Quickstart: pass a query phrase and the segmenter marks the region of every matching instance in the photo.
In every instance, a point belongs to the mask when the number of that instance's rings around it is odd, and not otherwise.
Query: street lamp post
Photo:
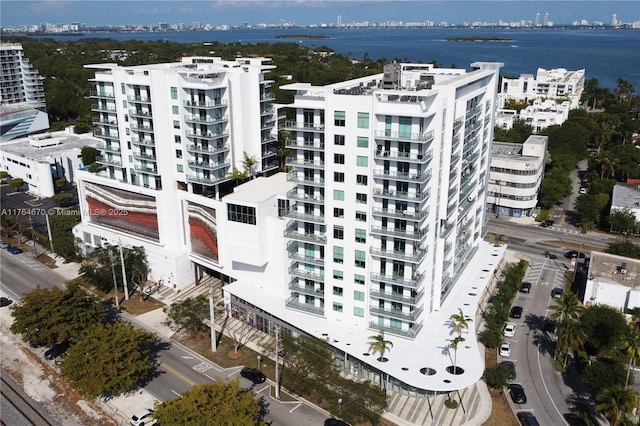
[[[119,309],[118,291],[117,284],[117,280],[115,272],[115,264],[112,251],[109,251],[109,255],[111,262],[112,274],[114,283],[115,299],[115,304],[117,309]]]
[[[213,284],[211,281],[208,285],[208,289],[210,313],[210,317],[211,339],[211,348],[212,352],[216,352],[217,349],[216,344],[215,320],[214,305],[214,291]]]
[[[118,246],[119,250],[122,273],[124,290],[125,300],[129,300],[129,295],[127,282],[125,265],[122,245],[120,241],[118,241]]]

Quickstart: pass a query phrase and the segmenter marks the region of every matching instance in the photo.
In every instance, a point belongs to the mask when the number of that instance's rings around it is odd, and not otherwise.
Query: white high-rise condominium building
[[[10,43],[0,43],[0,125],[1,129],[0,142],[46,131],[50,127],[46,109],[42,79],[37,70],[33,69],[28,59],[24,55],[22,44]]]
[[[320,87],[298,82],[280,87],[295,92],[293,103],[278,106],[281,135],[289,152],[284,173],[269,174],[275,165],[274,113],[263,75],[268,68],[257,59],[205,64],[189,57],[183,63],[132,67],[96,65],[97,101],[106,140],[102,162],[105,169],[97,174],[83,173],[79,190],[84,220],[73,232],[87,245],[99,245],[104,241],[145,246],[152,270],[149,278],[180,287],[210,273],[223,275],[226,312],[269,332],[278,326],[324,339],[336,350],[335,357],[346,373],[377,382],[382,374],[389,389],[417,394],[470,387],[482,376],[484,364],[477,347],[473,321],[462,333],[465,342],[454,351],[449,344],[456,337],[450,317],[461,309],[466,317],[473,318],[480,298],[502,259],[505,249],[484,242],[485,210],[500,63],[473,63],[472,70],[436,68],[427,64],[391,64],[379,74]],[[234,167],[242,170],[245,153],[256,158],[256,178],[234,188],[224,188]],[[382,361],[369,351],[370,337],[384,331],[394,345]]]

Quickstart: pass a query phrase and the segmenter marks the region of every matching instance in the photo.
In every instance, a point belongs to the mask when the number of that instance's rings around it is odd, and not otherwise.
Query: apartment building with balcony
[[[24,55],[22,45],[18,43],[0,43],[0,142],[18,138],[45,131],[49,129],[49,123],[44,96],[42,79],[37,70],[33,69],[28,59]]]
[[[560,101],[535,99],[533,103],[518,111],[507,109],[498,109],[496,116],[496,125],[506,130],[513,128],[515,119],[521,120],[526,124],[532,127],[534,133],[538,133],[547,127],[555,125],[560,126],[568,119],[569,113],[571,106],[569,101]]]
[[[504,107],[504,102],[509,99],[521,102],[531,102],[536,99],[566,100],[570,102],[571,109],[579,108],[580,104],[580,98],[584,89],[585,81],[585,69],[571,71],[563,68],[549,69],[539,68],[535,76],[532,74],[523,74],[516,78],[503,78],[499,104],[501,108]]]
[[[487,211],[492,212],[497,216],[502,215],[516,217],[532,216],[535,212],[538,200],[538,193],[543,178],[548,140],[548,136],[530,135],[523,144],[500,142],[494,141],[492,146],[491,163],[487,196]]]

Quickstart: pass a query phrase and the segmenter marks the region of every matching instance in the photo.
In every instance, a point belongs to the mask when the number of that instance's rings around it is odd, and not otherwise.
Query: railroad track
[[[3,375],[1,375],[0,393],[3,398],[3,402],[11,406],[17,415],[21,417],[20,423],[17,423],[15,418],[11,420],[6,419],[7,412],[3,412],[3,416],[0,419],[0,425],[5,426],[13,426],[17,424],[23,425],[42,426],[58,426],[58,423],[52,423],[47,417],[43,416],[40,412],[32,403],[29,398],[24,397],[18,390],[15,382],[9,380]]]

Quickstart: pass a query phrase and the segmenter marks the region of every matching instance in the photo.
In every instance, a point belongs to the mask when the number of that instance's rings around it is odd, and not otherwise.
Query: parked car
[[[131,417],[130,424],[133,426],[142,426],[151,424],[155,421],[153,418],[154,410],[147,408],[137,412]]]
[[[564,290],[561,288],[554,288],[551,293],[552,298],[557,298],[559,299],[563,297]]]
[[[530,293],[532,285],[532,283],[530,282],[523,282],[521,285],[520,291],[523,293]]]
[[[510,313],[510,317],[513,318],[521,318],[523,312],[523,308],[520,306],[515,306],[511,308]]]
[[[60,343],[56,344],[46,351],[44,355],[45,359],[49,360],[53,360],[57,358],[66,352],[70,345],[68,341],[67,341]]]
[[[506,323],[503,329],[503,335],[506,337],[514,337],[517,327],[517,325],[513,323]]]
[[[516,370],[515,363],[511,361],[502,361],[500,364],[504,365],[509,371],[510,373],[510,379],[513,380],[516,378]]]
[[[564,257],[568,259],[577,258],[585,258],[585,253],[576,251],[577,250],[573,250],[566,252],[564,255]]]
[[[526,404],[527,400],[525,392],[523,387],[519,384],[510,384],[508,387],[508,391],[510,395],[513,402],[517,404]]]
[[[508,342],[503,342],[500,347],[499,350],[499,355],[505,357],[509,357],[511,353],[511,344]]]
[[[245,378],[249,379],[251,381],[255,384],[265,383],[266,377],[260,370],[253,368],[246,367],[241,370],[240,375]]]
[[[20,248],[12,246],[8,246],[10,247],[7,247],[7,251],[15,255],[15,254],[19,254],[23,252]]]
[[[585,187],[581,187],[579,190],[579,194],[582,195],[587,193],[587,189]]]
[[[553,319],[547,318],[546,318],[544,322],[544,331],[548,332],[549,333],[554,333],[557,326],[557,321]]]
[[[564,413],[563,416],[566,422],[571,426],[587,426],[587,424],[584,419],[583,419],[576,414],[574,413]]]
[[[0,249],[7,249],[10,245],[7,243],[3,241],[0,241]]]
[[[517,415],[518,420],[520,421],[521,425],[526,426],[540,426],[540,425],[535,416],[530,412],[518,412]]]
[[[324,421],[324,426],[350,426],[349,424],[341,420],[334,418],[329,418]]]
[[[0,297],[0,307],[3,307],[11,305],[13,302],[14,301],[6,297]]]
[[[554,223],[554,221],[552,220],[545,220],[541,222],[540,226],[546,228],[553,225]]]

